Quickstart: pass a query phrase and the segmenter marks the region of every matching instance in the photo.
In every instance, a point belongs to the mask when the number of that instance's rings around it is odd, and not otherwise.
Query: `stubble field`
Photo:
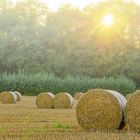
[[[45,140],[43,139],[50,140],[138,140],[140,139],[140,135],[135,133],[129,133],[128,130],[115,131],[111,132],[92,131],[88,132],[80,128],[76,119],[76,110],[74,109],[41,109],[37,108],[35,103],[36,97],[33,97],[23,96],[21,102],[17,102],[16,104],[1,104],[0,102],[0,140]]]

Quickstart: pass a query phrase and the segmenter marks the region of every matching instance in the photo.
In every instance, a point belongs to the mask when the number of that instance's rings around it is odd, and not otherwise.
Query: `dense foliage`
[[[0,75],[0,91],[10,91],[8,90],[15,91],[19,91],[23,94],[28,95],[36,95],[41,92],[47,91],[57,94],[55,93],[62,92],[67,92],[73,95],[74,93],[79,92],[85,92],[90,89],[95,88],[100,88],[116,90],[124,95],[134,92],[136,87],[133,81],[126,78],[122,76],[121,77],[113,78],[114,77],[106,78],[106,77],[99,79],[101,78],[95,78],[83,77],[78,76],[76,77],[70,76],[70,75],[63,79],[59,78],[52,74],[40,74],[42,73],[34,74],[25,74],[21,73],[15,74],[5,74],[7,73]]]
[[[28,0],[20,1],[13,5],[9,0],[2,0],[0,3],[0,72],[18,73],[19,71],[31,73],[44,72],[53,73],[60,77],[67,77],[68,74],[75,76],[80,75],[99,78],[106,76],[111,76],[115,77],[118,75],[123,75],[136,81],[139,87],[140,79],[140,10],[140,6],[132,2],[124,2],[121,0],[110,0],[102,2],[97,5],[90,5],[81,10],[70,5],[65,5],[59,8],[59,10],[55,12],[49,10],[47,6],[38,0]],[[116,18],[114,24],[110,27],[106,27],[101,24],[101,20],[104,14],[109,12],[113,13]]]

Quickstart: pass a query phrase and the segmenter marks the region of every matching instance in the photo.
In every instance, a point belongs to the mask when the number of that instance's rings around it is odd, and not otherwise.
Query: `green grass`
[[[53,124],[52,127],[57,129],[60,128],[65,129],[69,129],[70,127],[70,125],[69,124],[65,124],[60,122],[57,122]]]
[[[102,88],[106,89],[115,90],[125,95],[134,91],[136,87],[133,81],[123,76],[117,77],[116,78],[112,77],[94,78],[87,77],[81,76],[74,77],[72,76],[68,76],[63,79],[55,76],[56,75],[46,73],[30,74],[25,74],[21,73],[15,74],[9,74],[5,73],[0,75],[0,91],[20,91],[22,94],[27,95],[36,95],[41,92],[46,91],[47,91],[51,92],[55,94],[59,92],[67,92],[73,95],[74,94],[77,92],[85,92],[90,89],[95,88]]]

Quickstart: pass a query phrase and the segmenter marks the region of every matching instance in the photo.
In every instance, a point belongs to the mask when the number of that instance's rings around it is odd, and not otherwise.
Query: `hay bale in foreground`
[[[75,100],[80,100],[81,98],[84,94],[81,92],[79,92],[75,94],[74,97]]]
[[[7,91],[0,93],[0,101],[5,104],[9,104],[16,103],[17,99],[17,95],[13,92],[10,92]]]
[[[47,108],[45,109],[53,108],[53,101],[54,95],[52,93],[48,92],[44,92],[42,93],[41,93],[37,96],[36,101],[36,105],[40,108]]]
[[[140,90],[135,91],[133,94],[132,94],[130,99],[128,101],[125,109],[125,113],[126,121],[129,126],[129,130],[131,131],[135,131],[140,132]]]
[[[61,109],[63,109],[72,108],[73,102],[73,97],[68,93],[58,93],[54,98],[53,102],[54,100],[54,108]]]
[[[132,95],[133,94],[127,94],[125,97],[127,101],[129,100]]]
[[[20,101],[22,96],[20,92],[16,91],[13,92],[17,95],[17,101]]]
[[[123,111],[127,101],[126,100],[124,96],[123,96],[119,93],[114,91],[99,89],[92,89],[94,90],[89,90],[89,91],[85,93],[78,103],[76,110],[76,115],[79,125],[84,129],[105,129],[118,129],[121,125],[121,123],[123,119]]]

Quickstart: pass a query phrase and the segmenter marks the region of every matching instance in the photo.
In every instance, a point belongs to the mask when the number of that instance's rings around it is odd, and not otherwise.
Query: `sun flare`
[[[106,14],[103,18],[102,21],[104,25],[109,26],[111,26],[113,22],[114,19],[113,14],[109,13],[110,14]]]

